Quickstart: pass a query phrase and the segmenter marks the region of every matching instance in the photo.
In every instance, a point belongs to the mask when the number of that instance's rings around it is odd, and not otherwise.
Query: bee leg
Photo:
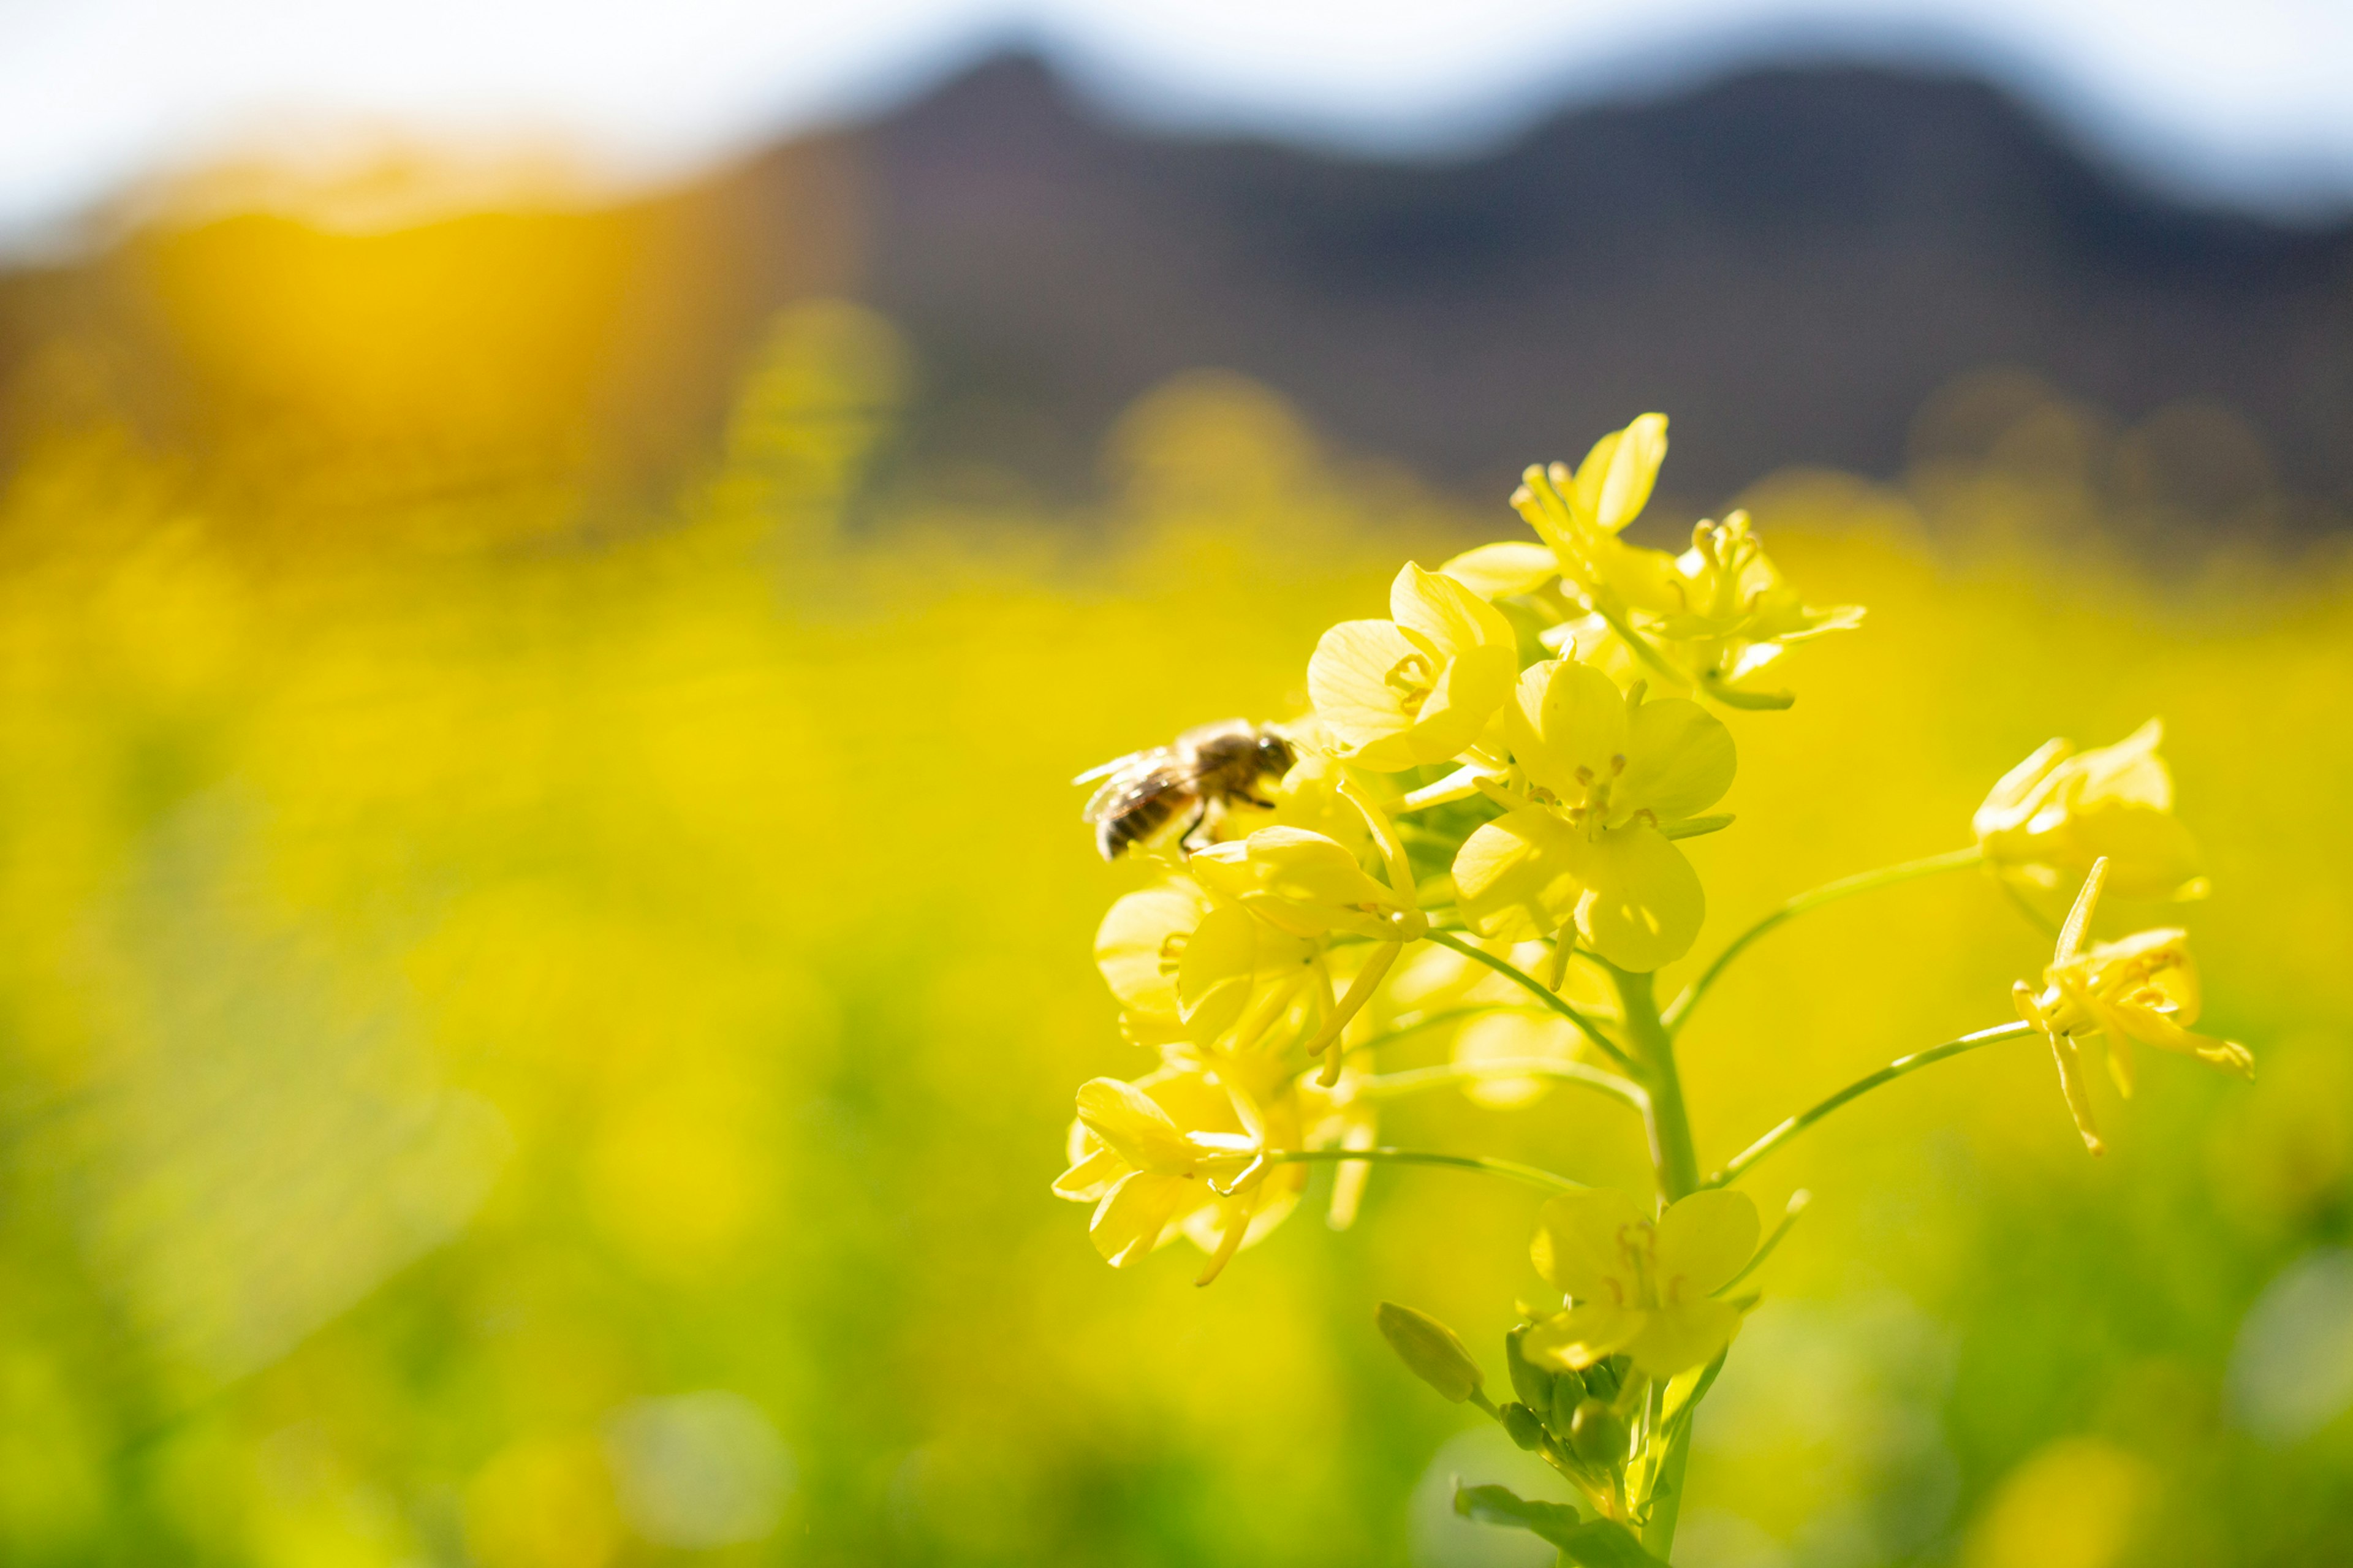
[[[1209,811],[1209,802],[1205,798],[1201,803],[1193,820],[1179,840],[1179,846],[1188,854],[1199,847],[1195,842],[1196,837],[1203,827]]]

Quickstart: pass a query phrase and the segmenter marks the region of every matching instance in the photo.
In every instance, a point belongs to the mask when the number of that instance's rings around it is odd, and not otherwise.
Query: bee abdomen
[[[1162,795],[1141,800],[1121,813],[1099,822],[1097,828],[1098,849],[1105,860],[1113,860],[1131,847],[1145,840],[1166,825],[1174,813],[1174,804]]]

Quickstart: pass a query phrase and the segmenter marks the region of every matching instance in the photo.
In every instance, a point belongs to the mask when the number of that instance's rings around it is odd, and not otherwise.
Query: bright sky
[[[1561,92],[1586,99],[1675,82],[1742,59],[1834,57],[1960,59],[2013,81],[2146,172],[2179,188],[2293,208],[2332,210],[2353,203],[2353,0],[0,0],[0,236],[23,237],[69,217],[141,175],[267,146],[316,153],[329,126],[368,126],[458,144],[575,144],[626,177],[661,176],[775,133],[882,106],[995,44],[1027,38],[1074,67],[1100,95],[1161,123],[1255,129],[1330,143],[1394,150],[1445,149],[1504,132]]]

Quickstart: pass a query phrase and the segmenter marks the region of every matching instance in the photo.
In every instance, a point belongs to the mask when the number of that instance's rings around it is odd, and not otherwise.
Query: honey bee
[[[1214,809],[1221,814],[1238,803],[1272,810],[1272,804],[1254,793],[1263,779],[1282,777],[1298,759],[1293,743],[1274,729],[1235,719],[1185,731],[1172,744],[1137,752],[1086,771],[1071,782],[1077,784],[1103,780],[1084,808],[1083,819],[1096,826],[1097,847],[1106,861],[1155,836],[1182,812],[1193,816],[1179,842],[1188,848]]]

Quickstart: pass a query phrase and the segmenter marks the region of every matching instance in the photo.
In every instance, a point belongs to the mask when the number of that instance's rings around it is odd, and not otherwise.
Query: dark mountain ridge
[[[1173,373],[1207,365],[1243,372],[1291,397],[1341,444],[1396,458],[1441,483],[1498,489],[1530,458],[1566,455],[1645,407],[1675,417],[1677,491],[1714,497],[1791,462],[1896,473],[1915,414],[1941,385],[1987,365],[2017,365],[2131,419],[2180,401],[2222,405],[2258,431],[2285,482],[2307,493],[2353,499],[2353,225],[2303,228],[2175,205],[2089,161],[2000,91],[1970,80],[1861,68],[1753,70],[1659,101],[1565,111],[1494,153],[1440,165],[1356,161],[1255,142],[1163,139],[1105,123],[1032,58],[990,61],[872,125],[790,143],[669,195],[598,213],[517,217],[531,241],[441,256],[451,289],[392,310],[366,292],[389,247],[437,244],[448,225],[400,236],[322,237],[290,224],[230,219],[191,233],[140,235],[84,265],[0,279],[0,374],[18,431],[49,414],[61,342],[164,439],[201,447],[265,422],[320,446],[504,442],[598,454],[617,474],[659,475],[705,449],[761,318],[791,297],[833,290],[868,300],[905,330],[923,368],[908,451],[944,472],[980,465],[1058,492],[1085,486],[1102,431],[1134,397]],[[223,370],[257,331],[191,333],[185,274],[245,278],[254,257],[355,282],[303,308],[381,316],[417,384],[490,387],[531,375],[546,407],[485,437],[430,397],[415,413],[324,419],[301,378]],[[544,286],[549,257],[597,258],[576,299]],[[543,348],[559,338],[581,345],[557,375]],[[561,306],[575,315],[528,331],[512,326]],[[444,307],[463,290],[480,297],[471,316]]]

